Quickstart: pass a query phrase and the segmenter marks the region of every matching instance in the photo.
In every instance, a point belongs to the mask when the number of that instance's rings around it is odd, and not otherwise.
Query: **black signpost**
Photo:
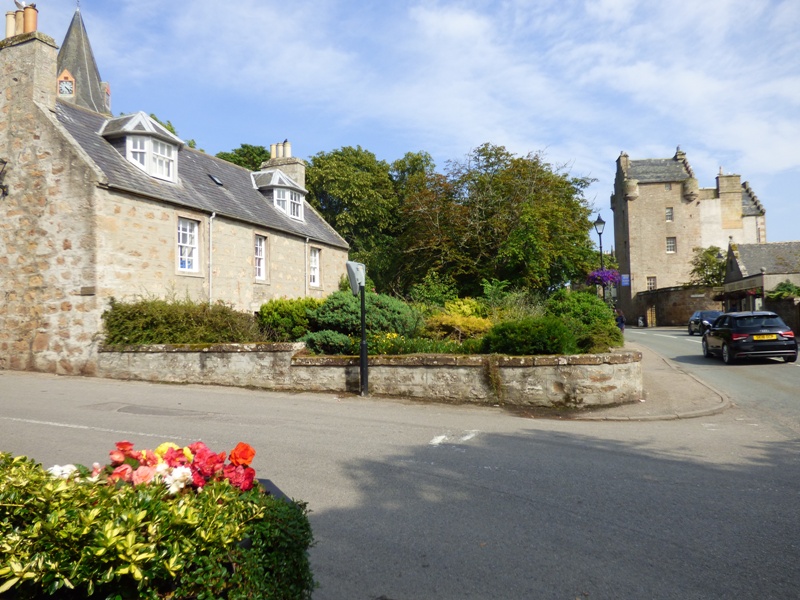
[[[368,360],[366,330],[366,311],[365,288],[366,279],[365,276],[365,264],[349,261],[346,264],[349,282],[354,296],[360,295],[361,299],[361,332],[360,355],[360,390],[361,396],[368,396]]]

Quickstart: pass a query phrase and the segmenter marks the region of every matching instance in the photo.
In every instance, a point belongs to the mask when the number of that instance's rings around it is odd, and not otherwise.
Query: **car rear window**
[[[744,317],[740,317],[736,319],[736,326],[745,329],[750,328],[773,327],[787,327],[780,317],[776,316],[748,316]]]

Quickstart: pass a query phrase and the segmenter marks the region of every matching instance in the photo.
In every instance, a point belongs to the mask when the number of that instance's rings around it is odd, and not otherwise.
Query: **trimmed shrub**
[[[486,318],[475,316],[465,316],[446,313],[438,313],[432,315],[425,320],[425,334],[435,339],[449,338],[459,341],[466,339],[479,337],[486,333],[492,326],[492,322]]]
[[[313,298],[302,298],[288,299],[284,298],[271,300],[260,307],[258,318],[267,340],[278,342],[289,342],[297,340],[309,331],[309,322],[308,312],[317,309],[323,301]]]
[[[311,332],[299,339],[304,342],[308,350],[315,354],[344,355],[358,354],[360,351],[360,335],[357,341],[342,333],[336,331],[324,330],[323,331]]]
[[[0,596],[16,600],[107,598],[126,599],[254,598],[309,599],[314,586],[307,552],[313,540],[305,504],[282,500],[265,493],[258,484],[244,492],[227,479],[208,479],[199,493],[188,484],[178,492],[171,492],[163,480],[133,485],[109,476],[107,480],[93,481],[86,467],[66,465],[59,474],[48,472],[32,460],[0,452]]]
[[[384,294],[367,293],[365,298],[366,310],[366,326],[369,333],[390,332],[409,337],[414,335],[422,324],[422,317],[418,312],[402,301]],[[330,330],[361,339],[361,315],[360,298],[348,292],[335,292],[326,298],[317,309],[309,312],[312,331]]]
[[[625,340],[616,326],[614,314],[611,308],[600,298],[596,294],[588,292],[578,292],[562,289],[553,294],[545,303],[546,314],[561,318],[571,330],[578,341],[579,349],[583,352],[607,352],[610,347],[621,347]]]
[[[178,301],[159,299],[143,299],[133,302],[120,302],[112,297],[109,308],[102,315],[106,336],[105,341],[107,345],[244,343],[266,341],[254,314],[237,311],[225,303],[196,302],[188,299]]]
[[[574,335],[561,319],[551,316],[546,316],[539,318],[527,318],[522,320],[501,322],[492,327],[484,337],[481,348],[483,353],[494,353],[512,355],[573,354],[577,352],[577,343]]]
[[[373,355],[434,354],[474,354],[480,352],[480,339],[466,340],[460,342],[453,340],[438,340],[427,338],[406,338],[393,333],[382,333],[368,337],[368,354]]]

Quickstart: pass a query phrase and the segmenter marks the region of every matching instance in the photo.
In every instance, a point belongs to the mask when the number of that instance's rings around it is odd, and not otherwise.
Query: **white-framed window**
[[[152,158],[152,174],[157,177],[169,180],[173,180],[174,162],[174,147],[171,145],[158,140],[152,139],[152,146],[153,153]]]
[[[279,188],[276,188],[274,194],[274,203],[277,208],[283,212],[287,214],[287,204],[288,190]]]
[[[319,287],[321,285],[320,272],[320,260],[321,250],[318,248],[309,248],[309,286]]]
[[[199,222],[197,221],[185,218],[178,218],[177,240],[178,252],[178,270],[182,272],[199,272]]]
[[[255,279],[261,281],[266,281],[266,249],[267,237],[260,235],[255,235],[254,254]]]
[[[302,199],[300,193],[291,190],[290,195],[290,216],[296,219],[303,219],[303,210]]]
[[[648,276],[647,279],[647,290],[649,291],[656,290],[657,288],[657,280],[655,276]]]
[[[674,237],[667,237],[666,240],[666,252],[669,253],[675,253],[677,249],[677,245],[676,238]]]
[[[673,222],[674,218],[674,212],[673,207],[666,207],[665,212],[665,218],[666,222]]]
[[[169,181],[176,181],[176,168],[177,146],[148,136],[130,135],[126,137],[127,158],[135,165],[150,175]]]

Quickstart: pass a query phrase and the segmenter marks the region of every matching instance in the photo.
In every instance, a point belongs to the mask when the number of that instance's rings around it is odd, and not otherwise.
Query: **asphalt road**
[[[314,597],[321,600],[504,599],[665,599],[800,598],[800,551],[798,533],[800,462],[799,438],[738,408],[708,418],[666,422],[624,423],[525,419],[497,410],[315,394],[281,394],[217,387],[159,385],[0,371],[0,449],[31,456],[47,466],[57,463],[103,461],[116,440],[129,439],[141,449],[167,440],[186,443],[202,438],[214,450],[229,450],[239,441],[249,442],[258,452],[254,464],[259,477],[270,478],[289,496],[309,502],[316,541],[311,562],[320,586]]]
[[[647,346],[673,361],[682,369],[689,372],[728,396],[738,407],[752,418],[784,432],[787,436],[800,438],[800,362],[786,364],[780,359],[759,359],[738,362],[732,365],[725,365],[720,358],[705,358],[702,354],[700,335],[689,336],[686,328],[660,327],[643,329],[627,328],[625,334],[628,339]]]

